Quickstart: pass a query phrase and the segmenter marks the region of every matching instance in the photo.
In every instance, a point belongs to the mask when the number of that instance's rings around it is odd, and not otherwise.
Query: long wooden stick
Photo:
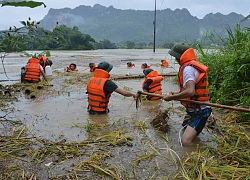
[[[19,79],[14,80],[10,79],[11,80],[0,80],[0,82],[11,81],[22,81]]]
[[[220,108],[233,110],[237,111],[246,112],[250,112],[250,109],[242,108],[236,108],[238,107],[224,105],[212,103],[199,101],[189,100],[184,99],[181,99],[177,101],[181,101],[193,103],[197,104],[210,106]],[[151,93],[139,91],[136,93],[141,94],[142,94],[150,96],[154,96],[163,98],[165,96],[156,94],[152,93]]]
[[[14,84],[13,86],[17,87],[20,86],[25,86],[23,87],[28,86],[37,86],[38,87],[49,86],[53,87],[53,84],[44,84],[30,83],[22,83],[20,84]]]
[[[112,80],[127,79],[132,79],[141,78],[145,78],[145,75],[130,75],[128,76],[112,76],[111,78]],[[170,73],[166,74],[161,74],[158,76],[169,77],[167,76],[171,77],[169,76],[175,76],[178,74],[174,73]]]

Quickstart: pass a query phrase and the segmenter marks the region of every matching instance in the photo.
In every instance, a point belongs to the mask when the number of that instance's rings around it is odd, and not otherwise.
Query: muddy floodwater
[[[17,100],[8,104],[9,111],[7,115],[5,111],[1,111],[1,116],[6,115],[6,119],[10,119],[20,121],[26,125],[30,135],[53,142],[73,143],[75,142],[79,143],[92,137],[98,138],[102,138],[108,135],[112,132],[122,132],[127,136],[132,137],[128,144],[110,149],[106,147],[99,147],[98,151],[102,151],[112,152],[112,157],[105,161],[119,169],[122,177],[126,176],[129,179],[171,179],[179,170],[177,156],[169,153],[168,148],[172,149],[181,159],[197,149],[190,147],[181,147],[178,140],[182,133],[180,130],[183,117],[185,113],[184,109],[178,101],[166,102],[161,100],[153,101],[148,101],[142,98],[142,102],[137,111],[136,106],[136,101],[132,98],[124,97],[114,92],[111,97],[109,105],[110,112],[106,115],[89,115],[87,111],[87,101],[86,86],[87,80],[82,80],[91,78],[88,65],[91,62],[98,63],[104,61],[111,63],[114,67],[110,73],[112,77],[116,76],[120,77],[128,75],[134,76],[143,75],[140,65],[146,63],[160,74],[178,73],[178,66],[173,58],[167,54],[167,49],[156,50],[155,54],[152,50],[142,50],[118,49],[113,50],[73,51],[51,51],[51,56],[53,73],[49,80],[52,86],[37,90],[32,98],[23,91],[18,95]],[[0,65],[0,79],[20,80],[20,68],[27,63],[28,58],[19,56],[23,53],[8,53],[4,60],[4,66],[8,76],[8,79],[4,73],[4,69]],[[61,174],[65,174],[72,169],[70,163],[77,163],[80,159],[73,158],[60,163],[51,165],[50,174],[43,167],[36,176],[41,179],[52,179],[57,177]],[[169,111],[169,117],[168,122],[169,128],[166,133],[159,131],[149,123],[155,116],[159,110],[167,110]],[[132,78],[130,79],[118,79],[113,81],[119,86],[134,93],[141,89],[143,78]],[[178,87],[173,76],[164,76],[162,83],[163,93],[166,94],[172,91],[178,91]],[[196,141],[202,146],[213,145],[213,137],[205,128]],[[77,63],[78,73],[65,73],[63,69],[71,63]],[[88,175],[89,179],[104,179],[108,177],[96,175],[96,172]],[[1,136],[9,135],[9,129],[4,127],[0,123],[1,129]],[[170,63],[168,68],[162,69],[160,65],[164,58]],[[144,156],[152,154],[157,152],[161,156],[151,158]],[[134,63],[136,67],[127,68],[126,63],[130,61]],[[3,85],[8,85],[19,82],[11,81],[6,81],[1,83]],[[99,126],[98,130],[90,132],[88,128],[94,126]],[[44,157],[44,161],[41,166],[49,162],[53,162],[53,157],[49,160]],[[40,51],[29,52],[31,53],[40,52]],[[132,162],[138,165],[131,165]],[[54,172],[51,173],[52,166]]]

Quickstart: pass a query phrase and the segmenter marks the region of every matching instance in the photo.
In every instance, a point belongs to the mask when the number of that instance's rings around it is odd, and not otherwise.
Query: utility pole
[[[154,26],[154,34],[153,47],[153,52],[155,52],[155,48],[156,38],[156,0],[155,1],[155,5],[154,18],[153,24]]]

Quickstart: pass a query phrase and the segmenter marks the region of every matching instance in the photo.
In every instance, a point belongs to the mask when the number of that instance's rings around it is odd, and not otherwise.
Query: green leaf
[[[26,22],[24,21],[20,21],[20,22],[22,25],[26,26]]]
[[[0,5],[1,3],[3,8],[3,6],[12,6],[19,7],[17,6],[22,7],[28,7],[32,8],[37,7],[43,5],[44,5],[45,8],[46,6],[43,2],[27,1],[13,2],[7,1],[9,2],[5,1],[0,1]]]

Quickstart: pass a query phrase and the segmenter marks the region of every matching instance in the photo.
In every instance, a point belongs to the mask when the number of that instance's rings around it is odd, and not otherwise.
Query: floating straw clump
[[[167,132],[169,128],[168,122],[169,118],[169,114],[168,110],[161,111],[161,109],[152,120],[150,123],[151,123],[153,127],[157,128],[158,130],[163,132]]]

